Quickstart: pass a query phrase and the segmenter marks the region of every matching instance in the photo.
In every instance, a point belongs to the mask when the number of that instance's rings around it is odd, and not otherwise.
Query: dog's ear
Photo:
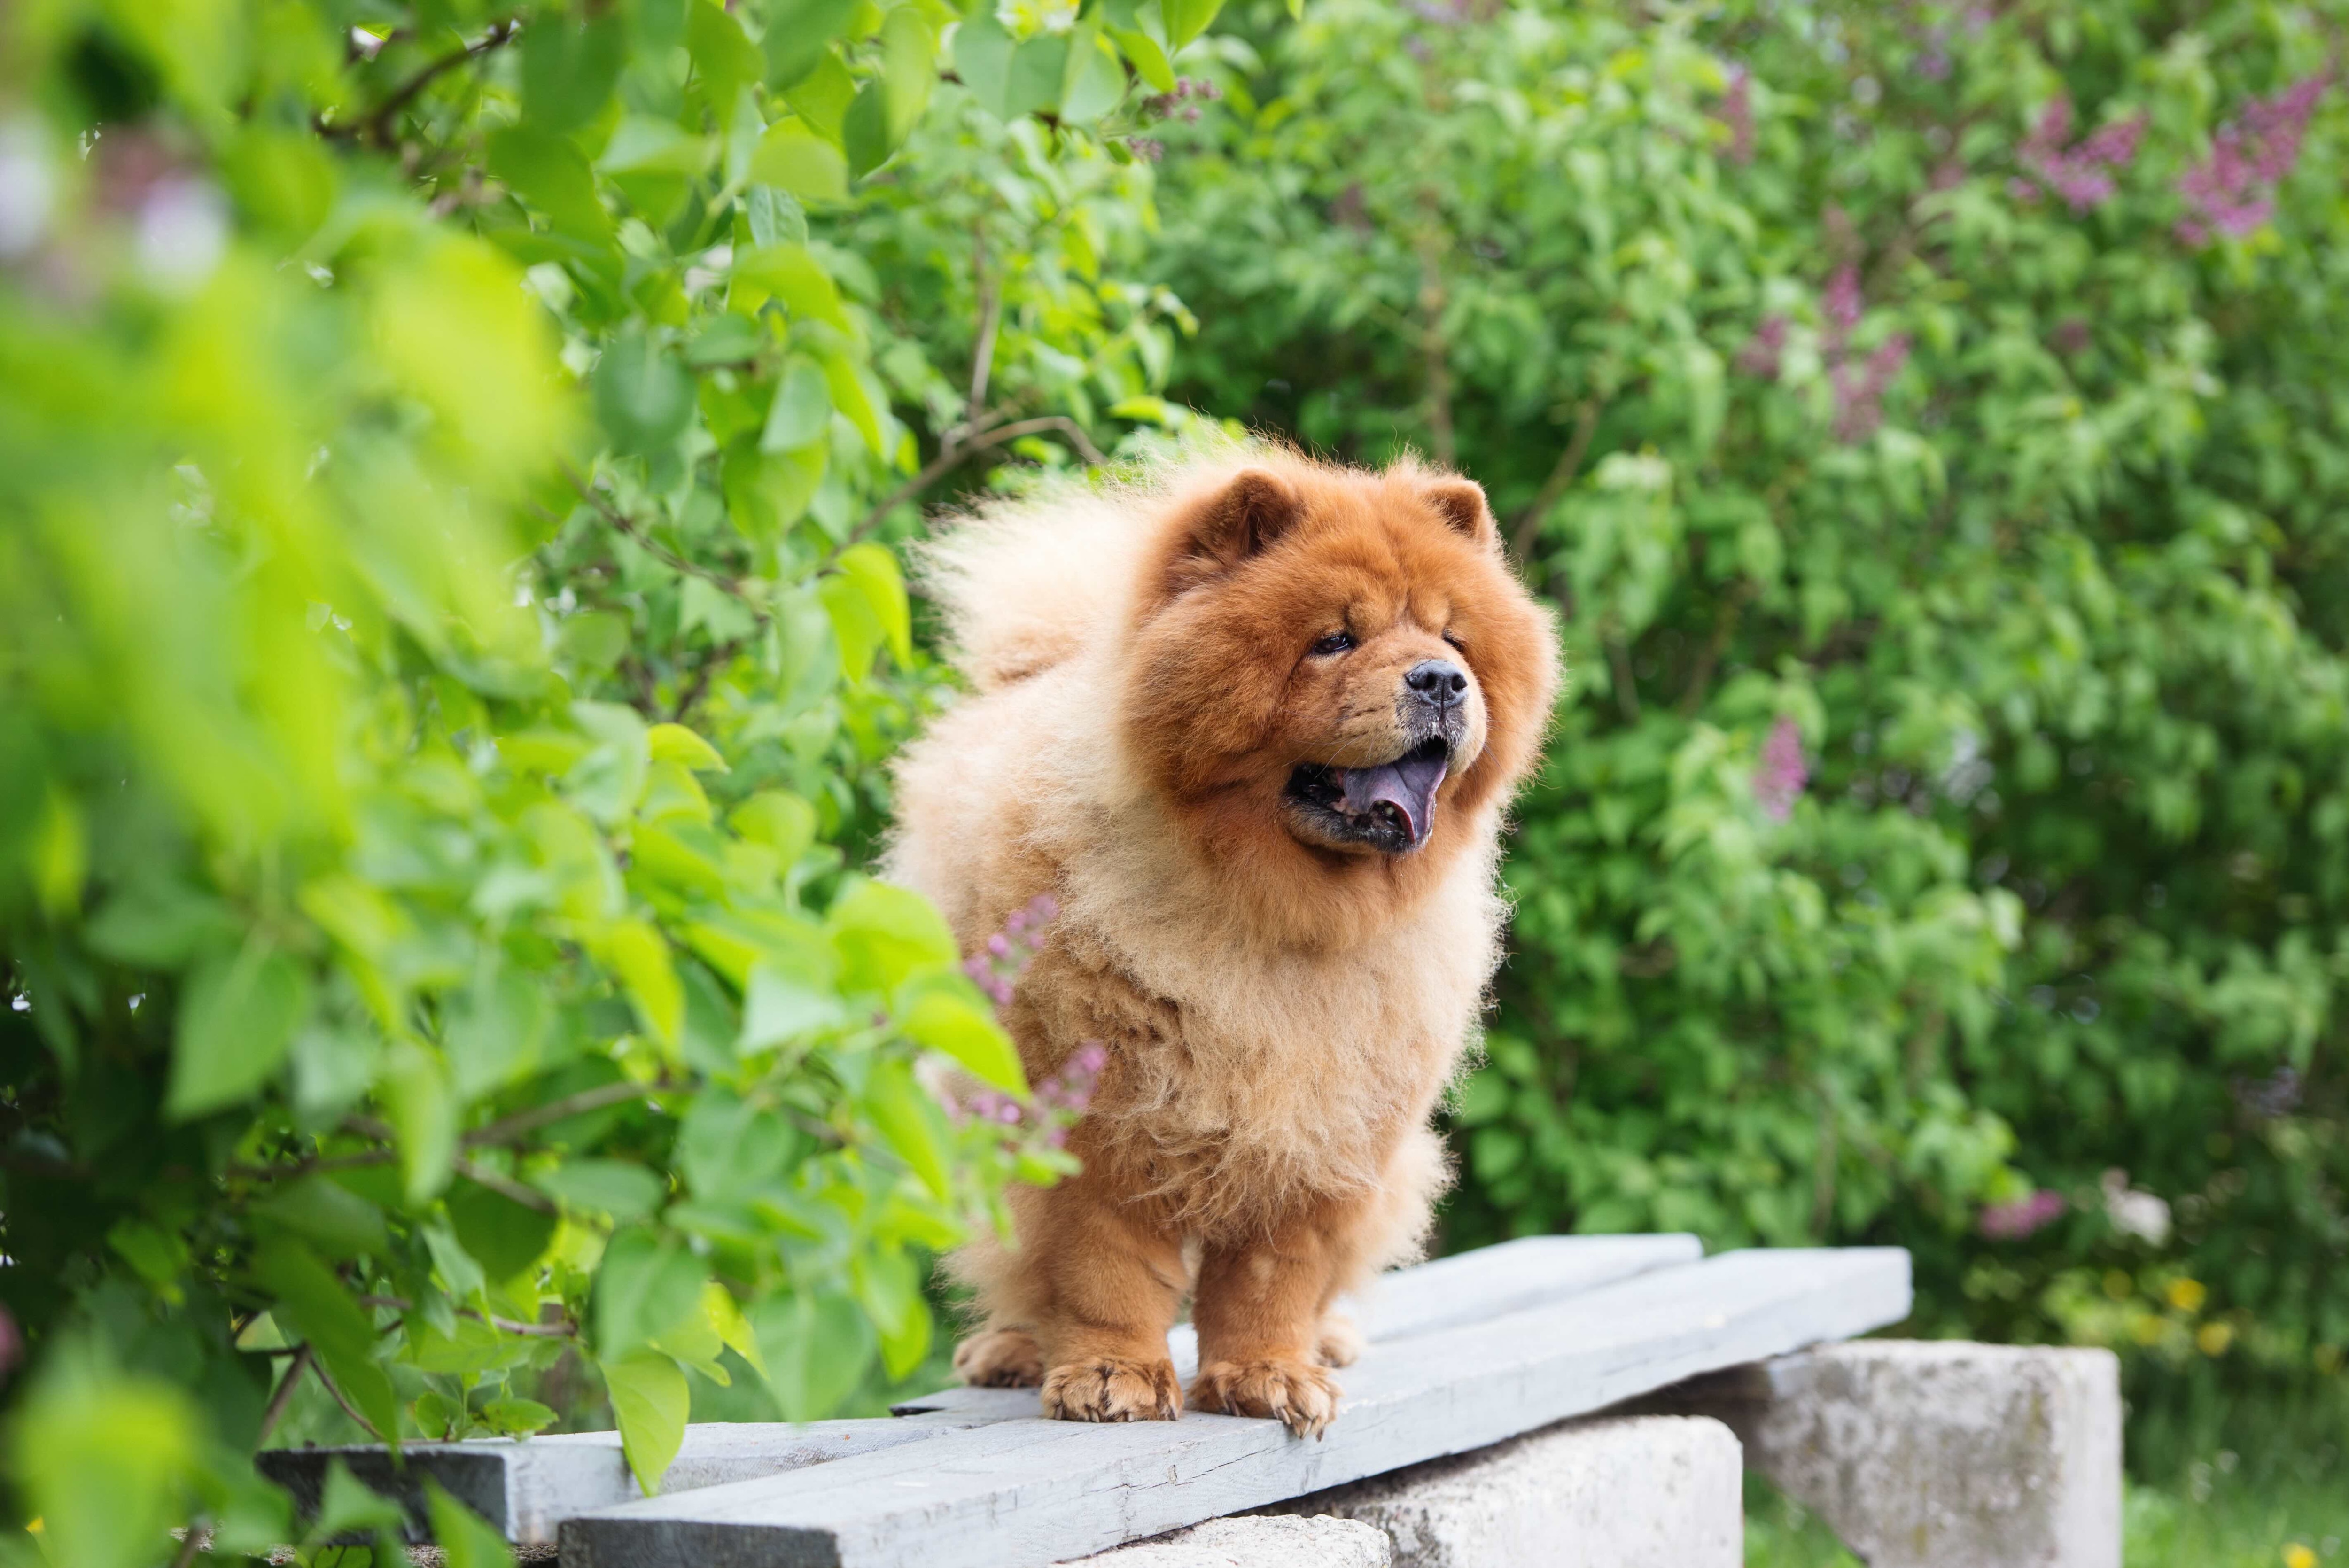
[[[1195,503],[1184,524],[1184,540],[1175,557],[1173,589],[1176,592],[1237,565],[1268,548],[1303,517],[1304,500],[1295,485],[1267,468],[1247,468],[1234,475],[1223,487]]]
[[[1498,528],[1481,486],[1466,478],[1446,475],[1426,479],[1421,487],[1421,498],[1442,520],[1482,547],[1495,548],[1498,542]]]

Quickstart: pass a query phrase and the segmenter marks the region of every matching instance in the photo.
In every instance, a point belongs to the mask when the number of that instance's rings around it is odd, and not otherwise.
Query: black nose
[[[1410,669],[1403,678],[1405,686],[1422,699],[1439,708],[1454,706],[1462,701],[1469,685],[1467,674],[1453,662],[1441,659],[1423,660]]]

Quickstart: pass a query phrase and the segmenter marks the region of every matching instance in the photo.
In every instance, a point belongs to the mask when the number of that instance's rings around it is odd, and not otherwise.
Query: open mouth
[[[1437,791],[1447,774],[1451,749],[1446,740],[1436,736],[1390,762],[1361,769],[1308,763],[1295,769],[1286,790],[1287,798],[1322,834],[1344,841],[1359,842],[1392,854],[1418,849],[1432,834]]]

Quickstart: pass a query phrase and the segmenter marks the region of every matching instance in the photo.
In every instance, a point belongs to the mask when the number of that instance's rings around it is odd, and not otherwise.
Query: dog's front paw
[[[953,1359],[954,1373],[964,1385],[975,1387],[1029,1387],[1041,1384],[1044,1375],[1043,1358],[1036,1340],[1026,1329],[1016,1327],[988,1327],[970,1336],[956,1347]]]
[[[1044,1414],[1053,1418],[1097,1422],[1117,1422],[1177,1418],[1182,1409],[1182,1390],[1171,1363],[1163,1357],[1154,1362],[1102,1355],[1054,1367],[1043,1377],[1041,1398]]]
[[[1242,1362],[1217,1360],[1203,1366],[1192,1387],[1192,1400],[1202,1410],[1280,1419],[1297,1437],[1319,1437],[1336,1416],[1340,1388],[1324,1369],[1299,1359],[1269,1358]]]
[[[1350,1318],[1336,1313],[1324,1314],[1319,1326],[1317,1356],[1323,1366],[1332,1367],[1346,1367],[1358,1359],[1366,1345],[1365,1336]]]

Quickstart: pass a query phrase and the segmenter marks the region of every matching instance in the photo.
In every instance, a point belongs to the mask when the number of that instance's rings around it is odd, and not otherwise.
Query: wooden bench
[[[1297,1439],[1276,1422],[1191,1413],[1176,1422],[1092,1427],[1041,1419],[1033,1390],[951,1388],[902,1404],[887,1419],[692,1426],[657,1497],[639,1496],[612,1432],[407,1446],[397,1470],[379,1449],[279,1450],[262,1457],[264,1472],[314,1498],[332,1460],[402,1500],[419,1522],[421,1480],[428,1474],[519,1543],[558,1542],[568,1568],[1040,1568],[1252,1510],[1306,1507],[1379,1521],[1397,1475],[1644,1398],[1671,1400],[1672,1420],[1571,1429],[1544,1438],[1543,1464],[1606,1465],[1606,1442],[1707,1439],[1704,1462],[1732,1478],[1706,1494],[1733,1511],[1737,1443],[1712,1421],[1702,1378],[1714,1375],[1726,1412],[1757,1434],[1767,1429],[1769,1372],[1795,1354],[1899,1322],[1910,1309],[1909,1258],[1900,1249],[1748,1251],[1703,1258],[1693,1237],[1534,1237],[1386,1274],[1354,1308],[1370,1346],[1346,1372],[1340,1417],[1321,1440]],[[1313,1563],[1293,1521],[1216,1526],[1284,1542],[1265,1562]],[[1630,1517],[1648,1505],[1627,1478],[1594,1494]],[[1196,1358],[1187,1327],[1175,1330],[1169,1349],[1186,1375]],[[1519,1451],[1512,1485],[1540,1491],[1540,1474]],[[2078,1553],[2012,1559],[2105,1566]],[[1219,1546],[1216,1562],[1256,1561]],[[1386,1501],[1343,1492],[1366,1483]],[[1459,1460],[1444,1483],[1460,1492]]]

